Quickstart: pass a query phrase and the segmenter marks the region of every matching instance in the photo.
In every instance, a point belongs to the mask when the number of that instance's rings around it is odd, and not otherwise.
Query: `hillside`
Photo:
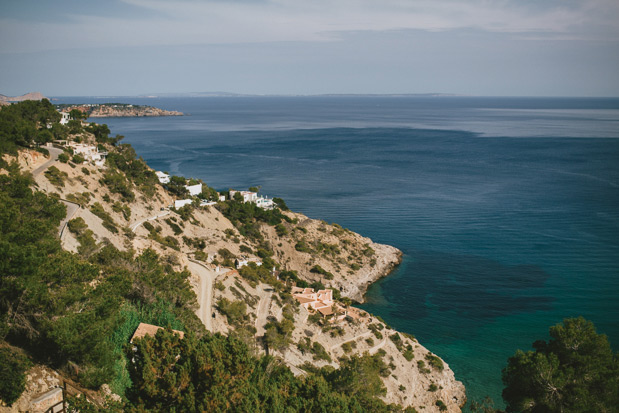
[[[390,272],[399,262],[401,253],[392,247],[375,243],[336,224],[329,224],[283,209],[263,210],[252,204],[231,200],[200,207],[198,201],[179,209],[169,208],[177,198],[185,197],[184,178],[173,178],[172,183],[162,186],[151,169],[131,149],[91,125],[68,137],[104,149],[108,154],[105,163],[99,166],[63,149],[47,148],[48,154],[22,148],[13,155],[5,154],[4,175],[12,178],[16,173],[9,163],[16,160],[22,171],[32,173],[37,194],[64,205],[64,221],[55,223],[61,247],[70,253],[53,252],[89,270],[90,277],[76,275],[71,284],[94,296],[85,301],[73,292],[60,298],[69,304],[57,308],[49,324],[31,326],[63,349],[68,344],[52,320],[82,320],[82,307],[111,315],[90,320],[91,325],[100,325],[99,334],[88,339],[95,348],[105,330],[119,340],[121,349],[139,321],[195,333],[202,345],[219,346],[217,331],[240,342],[224,344],[247,349],[258,362],[252,371],[257,372],[272,359],[292,369],[293,377],[283,369],[273,376],[281,389],[282,380],[301,387],[325,379],[326,388],[349,396],[336,402],[351,406],[360,403],[364,410],[384,411],[388,403],[425,411],[459,411],[466,399],[463,385],[455,379],[449,366],[422,346],[415,338],[391,329],[381,320],[353,307],[355,301],[361,301],[368,284]],[[106,364],[91,358],[88,347],[70,350],[55,366],[62,377],[72,378],[85,387],[97,388],[103,383],[110,383],[113,391],[134,401],[129,385],[110,372],[93,381],[92,376],[71,373],[71,365],[79,366],[80,371]],[[317,289],[333,288],[335,314],[325,317],[300,305],[291,289],[295,285]],[[112,309],[100,302],[99,291],[112,291],[120,297]],[[12,345],[17,345],[25,332],[12,323]],[[200,198],[219,200],[219,195],[204,184]],[[261,262],[234,269],[234,261],[246,259]],[[139,381],[133,370],[128,369],[135,387]],[[139,344],[138,352],[158,351]],[[175,340],[162,334],[157,340]],[[183,346],[195,339],[191,333]],[[185,404],[184,392],[176,396]],[[121,317],[112,324],[112,313]],[[27,396],[38,393],[28,387]],[[23,399],[15,405],[29,405]],[[74,273],[67,267],[62,274]]]
[[[0,94],[0,102],[6,102],[4,103],[13,102],[19,102],[29,100],[33,100],[38,101],[44,99],[46,97],[39,92],[31,92],[20,96],[12,97],[11,97],[3,95]]]

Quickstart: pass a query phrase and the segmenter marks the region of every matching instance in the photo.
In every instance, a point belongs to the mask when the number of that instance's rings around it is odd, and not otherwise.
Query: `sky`
[[[173,0],[0,0],[0,94],[14,96],[37,90],[47,96],[126,96],[197,92],[225,92],[249,94],[358,94],[443,93],[484,96],[619,96],[619,0]]]

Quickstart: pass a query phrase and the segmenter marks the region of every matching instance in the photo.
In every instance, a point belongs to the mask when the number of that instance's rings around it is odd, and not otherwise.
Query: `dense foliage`
[[[265,223],[272,226],[275,226],[283,221],[291,222],[292,220],[287,216],[283,214],[279,208],[275,208],[270,210],[262,209],[255,204],[250,202],[244,202],[238,198],[224,203],[219,203],[217,207],[222,213],[222,214],[232,222],[243,236],[253,240],[259,241],[264,240],[259,228],[260,223]],[[236,195],[240,195],[238,192]]]
[[[15,401],[19,398],[25,387],[26,380],[25,373],[30,364],[27,358],[22,354],[8,347],[0,347],[0,399],[10,406]]]
[[[19,147],[27,147],[34,144],[42,144],[60,138],[54,134],[61,134],[61,125],[57,123],[60,119],[60,115],[55,109],[48,99],[44,99],[40,101],[34,101],[30,100],[11,105],[3,106],[0,111],[0,155],[7,153],[15,154]],[[52,129],[53,123],[56,123],[56,127]]]
[[[606,335],[597,334],[593,323],[581,317],[574,319],[565,319],[562,323],[550,328],[551,341],[546,342],[541,340],[533,343],[534,351],[523,352],[519,350],[509,359],[507,367],[503,371],[503,381],[506,386],[502,394],[509,412],[614,412],[619,404],[619,355],[613,354]]]
[[[131,379],[134,385],[128,394],[129,400],[126,410],[131,412],[150,411],[182,412],[189,411],[231,411],[254,412],[275,411],[336,412],[383,412],[400,410],[397,406],[387,405],[375,396],[385,393],[379,374],[382,369],[389,371],[379,356],[355,357],[345,361],[342,369],[334,371],[329,369],[297,379],[289,369],[271,357],[253,357],[245,344],[236,338],[208,334],[200,339],[191,334],[182,339],[171,331],[160,330],[155,337],[146,337],[135,342],[136,350],[128,349],[128,357],[133,361],[130,366]]]
[[[27,349],[34,358],[58,368],[74,366],[71,370],[84,385],[95,387],[107,382],[123,381],[122,347],[127,343],[129,331],[132,332],[140,321],[169,321],[169,325],[204,333],[204,328],[194,313],[196,298],[189,284],[187,271],[177,272],[162,262],[155,252],[147,250],[137,257],[130,252],[121,252],[112,246],[88,250],[88,258],[61,250],[58,234],[59,221],[67,214],[64,205],[53,198],[31,189],[33,182],[31,177],[20,173],[16,164],[8,166],[8,175],[0,175],[0,315],[0,341],[7,340],[13,344]],[[74,222],[71,228],[77,232],[84,231],[79,222]],[[117,338],[120,330],[125,331],[124,337]],[[138,314],[130,319],[127,314]],[[132,324],[125,326],[129,318]]]

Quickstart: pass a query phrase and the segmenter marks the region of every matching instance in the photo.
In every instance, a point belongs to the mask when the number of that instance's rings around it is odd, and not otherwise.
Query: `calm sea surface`
[[[415,335],[421,343],[445,359],[466,387],[470,399],[489,395],[496,401],[501,401],[501,370],[517,348],[528,350],[533,341],[547,338],[547,328],[567,317],[582,315],[595,322],[599,331],[608,335],[615,349],[619,347],[619,103],[619,99],[588,99],[413,97],[281,97],[117,99],[63,98],[59,102],[121,102],[150,105],[189,113],[186,117],[105,119],[113,133],[123,134],[152,168],[201,179],[217,189],[242,188],[261,184],[264,195],[283,197],[291,208],[314,218],[335,222],[378,241],[399,247],[405,254],[401,267],[371,288],[364,308],[383,317],[391,326]]]

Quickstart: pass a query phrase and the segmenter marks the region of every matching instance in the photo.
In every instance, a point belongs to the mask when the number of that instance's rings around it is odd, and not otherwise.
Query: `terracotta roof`
[[[131,343],[135,339],[142,338],[145,336],[155,336],[158,330],[163,329],[163,327],[153,325],[144,323],[140,323],[130,341]],[[184,337],[184,332],[175,330],[172,331],[180,335],[181,339]]]
[[[316,308],[316,310],[323,314],[324,316],[333,314],[333,311],[331,306],[326,306],[322,307]]]
[[[295,299],[299,301],[301,304],[308,303],[316,301],[315,299],[307,297],[300,296],[296,296]]]

